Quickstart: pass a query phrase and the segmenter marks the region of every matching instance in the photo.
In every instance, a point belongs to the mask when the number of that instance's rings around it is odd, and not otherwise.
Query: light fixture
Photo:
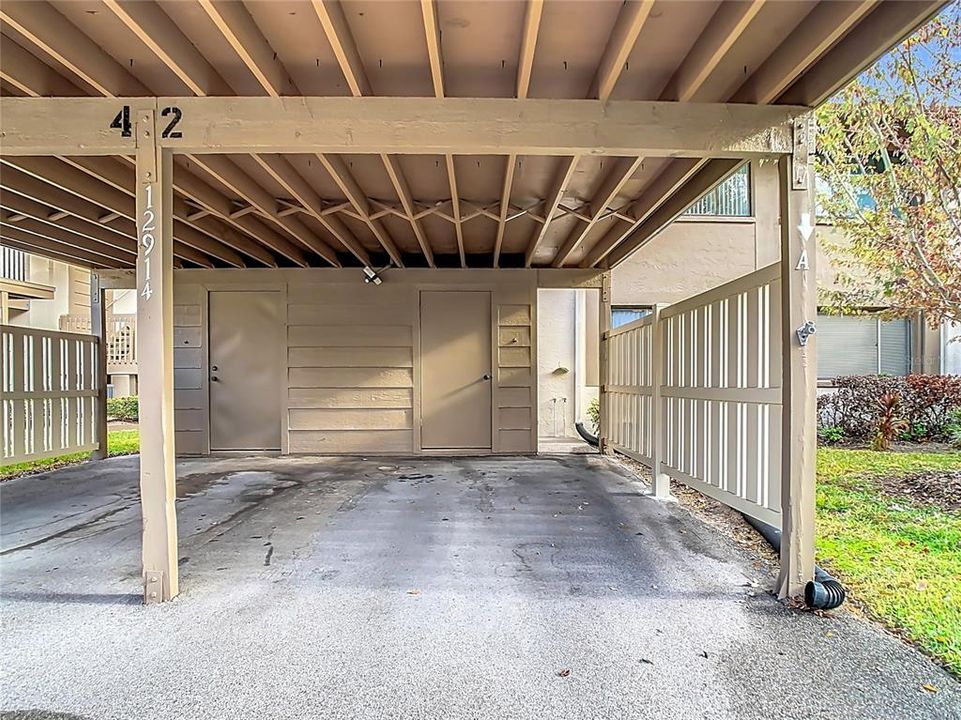
[[[380,285],[383,281],[379,274],[380,271],[376,271],[369,266],[364,266],[363,270],[364,274],[364,282],[369,284]]]

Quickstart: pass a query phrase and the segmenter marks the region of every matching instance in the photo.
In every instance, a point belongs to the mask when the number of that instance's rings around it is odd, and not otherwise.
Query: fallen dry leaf
[[[571,674],[571,670],[569,668],[565,668],[558,671],[557,674],[560,677],[567,677]]]
[[[409,595],[420,595],[421,591],[418,589],[411,589],[407,591],[408,596]]]
[[[933,685],[928,683],[921,686],[927,692],[931,693],[935,693],[939,692],[937,687]]]

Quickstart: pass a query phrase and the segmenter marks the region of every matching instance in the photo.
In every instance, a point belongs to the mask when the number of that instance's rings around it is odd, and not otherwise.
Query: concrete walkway
[[[606,459],[591,455],[529,459],[337,460],[303,458],[192,460],[179,464],[182,594],[175,602],[151,608],[139,605],[140,516],[135,458],[122,458],[2,484],[2,609],[0,717],[200,718],[961,718],[960,684],[921,655],[846,611],[830,620],[785,609],[764,591],[773,585],[741,552],[678,507],[642,496],[643,486]]]

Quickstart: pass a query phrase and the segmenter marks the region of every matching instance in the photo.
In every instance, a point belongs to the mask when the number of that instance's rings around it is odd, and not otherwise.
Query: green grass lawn
[[[6,479],[24,474],[44,471],[83,461],[89,459],[89,453],[83,452],[52,458],[48,458],[0,467],[0,480]],[[108,432],[108,451],[110,456],[129,454],[139,452],[139,432],[135,430],[118,430]]]
[[[961,675],[961,514],[914,503],[907,497],[893,497],[882,493],[876,479],[883,476],[901,476],[918,471],[961,469],[961,453],[904,453],[822,448],[818,450],[817,533],[818,562],[838,575],[856,600],[874,616],[899,631]]]

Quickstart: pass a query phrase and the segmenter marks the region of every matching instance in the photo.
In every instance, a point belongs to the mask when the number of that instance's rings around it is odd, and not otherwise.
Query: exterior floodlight
[[[372,283],[375,285],[379,285],[383,282],[381,277],[379,276],[378,272],[374,271],[370,266],[366,266],[363,268],[364,274],[364,279],[365,283]]]

